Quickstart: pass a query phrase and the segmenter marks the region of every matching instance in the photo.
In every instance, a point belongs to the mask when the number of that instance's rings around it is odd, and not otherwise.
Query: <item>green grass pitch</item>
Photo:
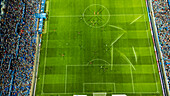
[[[62,96],[85,95],[91,96],[97,92],[103,93],[107,93],[107,96],[111,96],[113,94],[127,94],[127,96],[162,96],[162,92],[154,51],[153,42],[152,42],[150,29],[145,0],[48,0],[49,8],[48,22],[47,27],[47,31],[43,34],[38,75],[36,91],[36,96]]]

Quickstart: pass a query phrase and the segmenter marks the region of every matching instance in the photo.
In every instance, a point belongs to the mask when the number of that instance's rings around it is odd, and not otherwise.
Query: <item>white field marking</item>
[[[47,52],[48,40],[48,33],[47,31],[47,35],[46,46],[46,50],[44,62],[45,64],[44,65],[43,78],[43,82],[42,85],[43,83],[42,88],[42,92],[43,94],[44,84],[45,73],[46,61]],[[48,31],[49,29],[49,23],[48,25]],[[48,20],[48,22],[49,22],[49,21]]]
[[[88,96],[86,95],[72,95],[75,96]]]
[[[131,66],[129,63],[125,64],[118,63],[120,64],[113,64],[113,66]],[[73,66],[78,67],[84,66],[88,66],[90,65],[85,65],[81,64],[83,65],[65,65],[69,67],[75,67]],[[94,65],[92,66],[102,66],[98,64]],[[154,65],[143,65],[144,66],[150,66],[148,67],[152,66],[151,67]],[[111,64],[109,65],[104,65],[107,66],[111,66]],[[137,66],[138,66],[138,67],[142,65],[134,65]]]
[[[44,32],[41,33],[45,34],[47,30],[47,21],[45,19],[45,21],[44,25],[45,23]],[[46,1],[47,3],[46,13],[49,9],[49,2],[51,1]]]
[[[116,93],[132,93],[132,94],[138,94],[141,93],[141,94],[143,93],[143,94],[152,94],[152,93],[157,93],[158,94],[159,92],[136,92],[134,93],[134,92],[116,92]],[[74,94],[74,93],[42,93],[42,94]],[[131,14],[131,15],[141,15],[141,14]],[[123,66],[126,66],[127,64],[123,64]],[[123,14],[122,15],[117,15],[117,16],[123,16]],[[88,93],[86,92],[87,94],[91,94],[91,92]],[[58,17],[58,16],[54,16],[54,17]],[[116,65],[121,66],[117,64]],[[130,14],[128,14],[129,16]],[[148,30],[146,30],[147,32]],[[51,16],[48,16],[51,17]],[[74,66],[74,65],[71,65]],[[44,74],[43,77],[44,77]],[[154,72],[155,73],[155,71]],[[127,15],[127,14],[126,14]],[[111,15],[112,16],[112,15]],[[145,21],[146,22],[146,21]],[[153,62],[153,61],[152,61]],[[152,63],[153,64],[153,63]],[[122,65],[122,64],[121,65]],[[43,84],[44,85],[44,84]]]
[[[102,61],[110,65],[110,63],[103,59],[94,59],[90,61],[86,64],[88,64],[93,61]]]
[[[90,6],[87,6],[87,8],[85,8],[84,12],[83,12],[83,19],[84,21],[89,26],[94,28],[99,28],[105,26],[109,22],[110,19],[110,13],[109,10],[104,6],[99,4],[91,4]],[[101,26],[92,26],[92,25],[90,25],[89,23],[87,23],[86,19],[84,18],[86,16],[87,17],[88,15],[85,15],[85,13],[87,9],[92,6],[100,6],[104,8],[104,10],[106,10],[107,11],[107,15],[104,16],[108,16],[107,21],[103,24]],[[90,15],[90,16],[96,16],[96,15]],[[102,16],[102,15],[99,15],[99,16]],[[97,16],[98,16],[98,15]]]
[[[49,2],[51,1],[45,1],[47,2],[47,6],[46,11],[49,11]]]
[[[92,84],[90,85],[95,84],[97,85],[98,84],[116,84],[111,82],[112,83],[107,82],[109,83],[83,83],[84,85],[87,84]]]
[[[132,30],[129,32],[140,32],[149,31],[147,30],[138,30],[134,31]],[[50,33],[55,33],[55,31],[49,31],[51,32],[47,32]],[[58,41],[56,40],[48,40],[51,41]],[[111,31],[114,32],[118,32],[116,31]]]
[[[48,40],[48,34],[49,30],[50,26],[49,28],[50,21],[49,19],[48,21],[48,28],[47,37],[46,41],[47,39],[46,44],[46,50],[44,62],[45,64],[44,64],[43,77],[42,90],[41,94],[42,93],[45,93],[43,92],[44,86],[44,82],[45,74],[46,61],[47,52]],[[49,1],[50,3],[49,7],[50,5],[50,9],[51,9],[51,1]],[[50,19],[50,17],[48,18]],[[49,10],[49,11],[50,11],[51,10]]]
[[[65,81],[65,93],[67,93],[67,66],[66,64],[66,68]],[[69,23],[70,25],[70,20]],[[64,47],[63,45],[62,48]],[[70,31],[69,32],[70,34]]]
[[[93,95],[94,96],[94,94],[106,94],[104,95],[108,94],[105,92],[93,92]]]
[[[135,92],[134,83],[133,78],[132,67],[130,66],[131,73],[131,77],[132,83],[133,92]]]
[[[115,83],[87,83],[83,83],[83,93],[87,93],[85,91],[85,85],[90,85],[97,84],[95,85],[99,84],[98,85],[106,84],[110,84],[111,85],[112,84],[114,87],[114,92],[116,90]],[[103,93],[97,92],[94,93],[96,94],[104,94],[104,91]],[[91,92],[93,93],[95,92]],[[107,91],[107,93],[108,93],[108,92]]]
[[[144,15],[142,15],[140,16],[130,23],[130,26],[132,24],[142,17]]]
[[[43,77],[43,82],[42,85],[43,83],[42,88],[42,92],[43,94],[44,82],[45,74],[46,61],[47,52],[48,40],[48,34],[47,32],[47,37],[46,46],[46,50],[44,62],[45,64],[44,64]]]
[[[116,85],[114,83],[114,91],[116,94]]]
[[[93,92],[93,94],[108,94],[105,92]]]
[[[60,15],[62,16],[49,16],[53,18],[56,17],[83,17],[83,15],[62,15],[64,16]]]
[[[111,93],[111,94],[114,93],[119,93],[117,94],[121,93],[120,94],[126,93],[133,94],[160,94],[160,92],[107,92],[108,94]],[[45,95],[51,94],[55,94],[53,95],[58,94],[76,94],[74,93],[43,93],[41,94],[47,94]],[[93,92],[86,92],[86,94],[93,94]],[[83,93],[83,92],[82,91],[82,93]]]
[[[122,56],[126,59],[133,68],[135,70],[136,70],[132,63],[129,59],[128,57],[127,59],[127,56],[118,50],[116,49]]]
[[[83,94],[85,92],[84,83],[83,84]]]
[[[45,21],[44,25],[45,23],[44,32],[41,33],[45,34],[47,30],[47,21],[45,19]]]
[[[121,30],[126,33],[127,31],[120,27],[113,25],[108,25],[111,27]]]
[[[148,42],[150,45],[149,49],[150,51],[151,59],[153,67],[155,79],[156,84],[157,92],[159,92],[158,89],[158,85],[156,77],[156,74],[154,66],[152,53],[151,50],[151,43],[149,42],[149,38],[148,33],[147,31]],[[145,22],[146,22],[146,21],[145,20]],[[145,24],[146,26],[146,23]]]
[[[137,55],[135,50],[134,47],[132,47],[134,55],[135,55],[135,60],[137,64]]]
[[[88,96],[86,95],[72,95],[75,96]]]
[[[66,69],[65,80],[65,94],[67,90],[67,67],[66,65]]]
[[[84,66],[85,67],[90,65],[65,65],[68,67],[79,67]],[[112,66],[131,66],[128,64],[113,64]],[[94,66],[102,66],[100,65],[91,65]],[[104,65],[107,66],[111,66],[110,64],[108,65]]]
[[[51,16],[48,17],[77,17],[90,16],[125,16],[138,15],[144,15],[142,14],[119,14],[105,15],[85,15],[81,14],[83,15],[65,15]]]
[[[116,40],[112,42],[110,46],[113,46],[115,42],[116,43],[124,34],[124,33],[120,35]]]
[[[111,69],[112,71],[113,63],[113,45],[111,48]]]
[[[150,46],[149,48],[151,57],[152,65],[154,66],[152,54],[151,49],[151,43],[148,41],[150,41],[149,36],[149,31],[146,31],[147,33],[148,42]],[[147,28],[147,24],[145,16],[144,6],[142,0],[141,1],[142,7],[143,9],[143,13],[145,22],[146,30]],[[156,77],[155,68],[153,66],[154,70],[153,68],[155,77],[157,92],[158,92],[158,86]]]
[[[156,82],[155,80],[156,84],[157,92],[160,92],[158,90],[158,86],[156,76],[154,65],[152,63],[154,74],[154,75]]]

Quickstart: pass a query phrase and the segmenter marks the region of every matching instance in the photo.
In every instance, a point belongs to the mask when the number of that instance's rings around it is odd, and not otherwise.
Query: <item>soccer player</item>
[[[88,63],[91,64],[93,64],[93,62]]]
[[[64,53],[60,56],[64,57],[66,55]]]

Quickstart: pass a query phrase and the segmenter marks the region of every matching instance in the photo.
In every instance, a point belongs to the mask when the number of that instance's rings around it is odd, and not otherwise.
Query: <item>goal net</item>
[[[106,96],[107,93],[93,93],[93,96]]]

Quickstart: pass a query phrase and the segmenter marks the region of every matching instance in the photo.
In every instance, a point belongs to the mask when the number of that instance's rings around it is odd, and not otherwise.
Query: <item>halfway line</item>
[[[66,15],[54,16],[48,16],[51,17],[83,17],[90,16],[88,17],[95,16],[102,16],[100,17],[105,16],[122,16],[135,15],[143,15],[141,14],[115,14],[111,15]]]

